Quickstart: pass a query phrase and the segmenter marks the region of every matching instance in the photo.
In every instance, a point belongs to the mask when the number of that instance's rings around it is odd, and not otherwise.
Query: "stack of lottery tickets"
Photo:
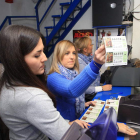
[[[106,99],[106,102],[104,110],[105,111],[109,108],[113,107],[115,109],[116,113],[118,113],[119,101],[119,100],[108,99],[107,101]]]
[[[113,107],[115,110],[117,114],[118,112],[119,104],[119,100],[107,99],[106,101],[98,100],[95,99],[94,101],[96,101],[96,106],[90,106],[81,118],[80,120],[84,121],[88,123],[93,123],[98,117],[100,113],[103,108],[104,107],[104,111],[105,111],[109,108]],[[105,105],[105,108],[104,106]]]
[[[96,106],[90,106],[83,116],[82,116],[81,120],[89,123],[93,123],[98,117],[103,107],[104,107],[105,101],[99,100],[93,100],[96,101]]]

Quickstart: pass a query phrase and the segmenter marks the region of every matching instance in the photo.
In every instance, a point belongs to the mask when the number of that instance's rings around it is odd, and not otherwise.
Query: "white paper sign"
[[[106,50],[106,56],[105,65],[106,67],[111,66],[123,65],[127,65],[128,54],[128,50],[127,46],[126,37],[124,36],[106,36],[108,37],[103,37],[103,42],[105,46]]]

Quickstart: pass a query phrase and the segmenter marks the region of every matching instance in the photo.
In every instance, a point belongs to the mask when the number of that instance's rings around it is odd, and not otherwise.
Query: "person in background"
[[[56,96],[57,105],[57,109],[63,117],[65,119],[72,121],[76,119],[83,113],[85,105],[86,106],[87,106],[95,104],[95,102],[90,102],[86,105],[84,101],[84,93],[86,90],[97,77],[99,73],[99,70],[104,63],[105,61],[105,49],[104,45],[103,45],[95,51],[95,54],[93,59],[84,69],[80,74],[78,74],[79,70],[78,58],[75,46],[73,43],[67,40],[62,40],[56,44],[54,52],[53,57],[52,65],[47,78],[47,86],[50,91]],[[117,123],[118,127],[118,131],[121,132],[131,135],[135,135],[138,133],[126,125],[122,123]]]
[[[93,58],[92,52],[93,46],[91,38],[87,36],[84,37],[76,39],[76,41],[74,43],[76,48],[78,52],[79,70],[80,73],[92,60]],[[95,93],[102,91],[108,91],[112,89],[112,85],[108,84],[106,85],[100,86],[100,73],[99,73],[96,79],[95,81],[94,79],[94,81],[85,92],[85,100],[88,101],[92,100],[96,94]]]
[[[60,140],[65,133],[73,122],[68,123],[60,114],[55,107],[55,99],[53,94],[46,87],[46,77],[44,73],[44,69],[45,67],[44,63],[47,59],[43,51],[44,49],[44,39],[41,33],[32,28],[20,25],[10,25],[0,32],[0,60],[4,68],[4,70],[0,82],[0,116],[3,121],[9,129],[9,136],[11,140],[48,140],[48,137],[54,140]],[[86,123],[79,120],[75,120],[78,124],[84,127]]]
[[[125,36],[125,29],[123,28],[118,28],[118,35],[116,36]]]
[[[73,43],[67,40],[63,40],[58,43],[57,44],[54,51],[53,59],[50,71],[47,80],[47,86],[52,93],[56,95],[57,104],[57,108],[58,110],[64,118],[69,120],[72,121],[80,117],[80,116],[88,105],[95,105],[95,101],[92,101],[85,103],[85,98],[84,93],[85,89],[89,86],[89,83],[93,82],[96,78],[99,68],[95,66],[95,62],[91,63],[94,71],[94,68],[96,73],[94,73],[90,68],[90,66],[88,67],[86,73],[85,71],[79,75],[78,76],[79,71],[79,67],[77,54]],[[97,55],[101,55],[101,57],[99,60],[97,58],[97,62],[101,63],[103,63],[104,59],[104,55],[105,51],[103,46],[102,48],[97,51]],[[96,64],[100,67],[102,65],[98,64]],[[87,71],[89,71],[89,74],[87,74]],[[102,59],[102,61],[100,62],[100,59]]]

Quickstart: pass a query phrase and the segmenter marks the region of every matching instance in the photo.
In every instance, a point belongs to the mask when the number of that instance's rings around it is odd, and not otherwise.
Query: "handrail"
[[[61,18],[61,19],[54,28],[53,31],[52,31],[47,39],[46,44],[48,45],[53,37],[57,32],[66,20],[72,12],[73,10],[74,12],[75,7],[78,5],[81,0],[76,0],[73,2],[72,3],[69,7],[65,13]]]
[[[38,0],[37,5],[36,3],[35,9],[38,8],[38,7],[42,0]]]
[[[56,0],[52,0],[52,1],[47,9],[42,17],[40,21],[39,21],[38,8],[38,7],[42,0],[39,0],[35,7],[36,16],[37,24],[37,30],[40,31],[40,25],[43,20],[50,9],[53,4]]]
[[[37,16],[7,16],[10,18],[35,18]]]
[[[36,16],[6,16],[0,27],[0,31],[2,29],[4,25],[7,21],[8,19],[9,23],[10,26],[11,22],[11,18],[36,18]]]
[[[57,0],[52,0],[52,1],[47,9],[41,19],[39,23],[40,25],[46,15],[47,13],[50,9],[54,2],[55,1]]]
[[[43,0],[38,0],[37,5],[36,3],[35,9],[36,15],[34,16],[6,16],[4,20],[0,26],[0,31],[2,29],[4,25],[7,21],[8,20],[10,26],[11,22],[11,18],[36,18],[37,22],[37,30],[40,31],[40,25],[43,20],[45,17],[47,13],[48,12],[55,1],[56,0],[52,0],[52,1],[47,9],[42,17],[40,21],[39,22],[38,8],[38,7],[42,1]]]
[[[65,37],[77,22],[83,15],[86,11],[91,5],[91,0],[88,0],[87,2],[80,11],[75,17],[72,22],[68,25],[64,32],[63,32],[59,38],[55,43],[50,49],[49,52],[45,52],[47,56],[47,57],[51,57],[50,56],[53,52],[56,44],[60,41],[64,39]],[[48,41],[48,38],[47,39]]]
[[[0,27],[0,31],[6,22],[8,18],[8,16],[6,16]]]

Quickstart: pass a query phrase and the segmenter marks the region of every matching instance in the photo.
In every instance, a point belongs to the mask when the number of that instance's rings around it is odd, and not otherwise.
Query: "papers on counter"
[[[113,107],[115,109],[116,113],[118,113],[119,101],[119,100],[108,99],[105,101],[95,99],[94,101],[98,102],[96,104],[96,106],[90,106],[81,118],[80,120],[84,121],[88,123],[93,123],[98,117],[100,113],[103,108],[104,107],[104,111],[105,111],[109,108]],[[105,105],[105,108],[104,106]]]
[[[97,106],[90,106],[83,116],[82,116],[81,120],[89,123],[92,123],[96,120],[100,113],[103,107],[104,107],[105,101],[99,100],[93,100],[97,102],[96,105]]]
[[[113,107],[115,109],[116,113],[118,113],[119,101],[120,100],[115,100],[109,99],[107,100],[106,101],[106,102],[104,110],[105,111],[109,108]]]

